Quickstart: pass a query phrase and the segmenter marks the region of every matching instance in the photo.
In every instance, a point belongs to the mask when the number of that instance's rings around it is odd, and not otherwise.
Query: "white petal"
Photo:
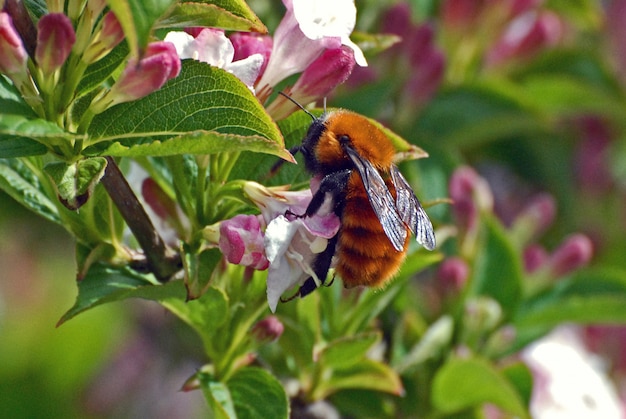
[[[364,55],[362,51],[358,45],[351,41],[349,37],[344,37],[346,38],[342,38],[342,44],[352,49],[354,53],[354,57],[357,64],[362,67],[367,67],[368,64]]]
[[[165,36],[164,41],[173,43],[175,47],[178,55],[180,59],[194,59],[194,53],[195,49],[194,42],[194,37],[189,34],[185,32],[179,31],[171,31]]]
[[[356,21],[356,8],[353,0],[319,0],[315,1],[307,0],[293,0],[293,10],[296,18],[303,33],[310,39],[319,39],[325,37],[341,37],[348,36],[354,28]]]
[[[253,54],[246,58],[232,63],[226,67],[226,70],[230,72],[242,81],[247,87],[252,87],[257,78],[264,59],[262,54]]]

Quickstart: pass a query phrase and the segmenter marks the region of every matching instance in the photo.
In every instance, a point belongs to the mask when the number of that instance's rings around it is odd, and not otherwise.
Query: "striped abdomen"
[[[373,210],[359,174],[355,171],[351,174],[346,192],[345,205],[343,209],[336,252],[337,263],[335,268],[347,288],[361,285],[370,286],[382,286],[396,274],[405,257],[409,238],[408,233],[403,251],[397,251],[385,233],[379,220]],[[390,181],[386,184],[395,198],[395,188]]]

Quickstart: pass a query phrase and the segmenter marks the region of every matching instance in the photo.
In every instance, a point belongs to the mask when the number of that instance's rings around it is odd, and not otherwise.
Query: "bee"
[[[407,181],[393,162],[395,151],[393,144],[383,131],[359,114],[346,110],[326,111],[318,118],[292,100],[297,105],[313,119],[302,144],[291,149],[292,154],[299,152],[303,155],[306,169],[313,175],[321,179],[318,190],[314,194],[303,216],[312,216],[327,204],[342,221],[337,235],[330,239],[325,250],[315,258],[312,268],[317,278],[309,277],[292,298],[306,296],[325,282],[333,257],[336,257],[335,271],[342,279],[346,288],[358,286],[381,287],[394,277],[405,259],[411,232],[418,242],[428,250],[434,250],[436,243],[432,224]]]

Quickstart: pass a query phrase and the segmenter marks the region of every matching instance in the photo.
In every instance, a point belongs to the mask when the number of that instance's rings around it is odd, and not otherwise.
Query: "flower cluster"
[[[185,32],[170,32],[165,39],[175,45],[179,56],[183,59],[195,59],[226,70],[235,75],[254,91],[261,102],[265,102],[277,85],[288,77],[298,73],[302,73],[293,87],[284,89],[295,100],[306,105],[325,96],[347,79],[355,65],[366,66],[366,61],[362,51],[349,37],[356,23],[356,8],[353,0],[327,1],[283,0],[287,10],[276,30],[273,37],[248,33],[236,33],[227,38],[223,31],[210,29],[192,30]],[[268,112],[276,119],[284,118],[296,109],[293,103],[281,96],[268,106]]]
[[[41,117],[56,121],[60,120],[59,114],[68,109],[76,98],[76,88],[88,66],[106,57],[125,37],[117,17],[113,12],[104,12],[105,2],[87,2],[84,8],[79,7],[74,10],[75,2],[70,2],[68,8],[77,14],[72,18],[62,12],[47,13],[40,18],[37,24],[35,45],[29,45],[24,42],[29,39],[27,32],[22,34],[17,31],[11,14],[5,11],[0,12],[0,71],[9,77],[27,102]],[[103,89],[94,99],[86,115],[90,117],[116,104],[139,99],[161,88],[166,81],[177,76],[180,71],[180,61],[172,44],[163,42],[152,42],[147,48],[142,57],[130,59],[121,75],[110,89]],[[20,19],[21,26],[29,23],[27,11],[14,11],[13,15]],[[68,122],[67,128],[74,130],[79,125]],[[27,51],[32,48],[35,52],[29,57]]]

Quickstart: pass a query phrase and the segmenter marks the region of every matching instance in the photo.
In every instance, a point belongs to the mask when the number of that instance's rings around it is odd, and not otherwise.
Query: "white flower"
[[[195,38],[191,35],[185,32],[176,31],[170,32],[166,35],[165,40],[174,44],[178,54],[181,59],[193,59],[199,61],[204,62],[216,67],[221,68],[233,74],[251,89],[258,76],[260,70],[263,63],[263,56],[260,54],[254,54],[244,59],[233,62],[234,54],[234,48],[230,40],[226,37],[222,31],[210,29],[203,29]]]
[[[564,326],[557,329],[547,336],[536,342],[523,351],[522,357],[533,373],[534,383],[531,404],[531,414],[534,419],[623,419],[620,402],[613,385],[599,365],[599,360],[585,349],[577,330],[572,326]]]
[[[362,66],[368,66],[365,58],[359,47],[350,40],[349,36],[354,28],[356,20],[356,8],[353,0],[284,0],[287,11],[277,28],[274,35],[273,49],[266,69],[257,87],[262,90],[267,86],[273,87],[288,76],[304,71],[325,49],[336,49],[345,44],[354,51],[354,56],[357,63]]]

